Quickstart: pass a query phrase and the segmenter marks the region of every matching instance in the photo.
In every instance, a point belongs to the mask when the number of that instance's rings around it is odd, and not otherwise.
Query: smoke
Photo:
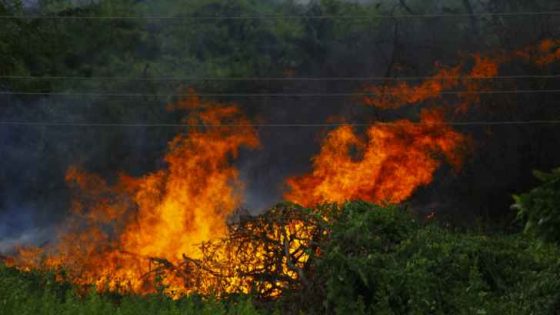
[[[53,236],[53,226],[47,226],[41,223],[39,227],[35,222],[35,217],[36,210],[32,208],[28,208],[19,206],[8,206],[4,211],[0,213],[0,253],[10,254],[19,246],[24,245],[22,244],[40,246],[49,241]]]
[[[154,134],[144,128],[124,128],[126,129],[76,126],[83,122],[107,122],[107,118],[96,118],[97,114],[91,109],[102,109],[105,100],[93,98],[80,100],[57,97],[21,98],[4,96],[0,101],[4,104],[10,104],[0,109],[0,121],[22,123],[45,122],[64,123],[60,125],[4,124],[0,126],[0,252],[10,251],[15,245],[30,244],[40,245],[54,237],[54,231],[58,225],[69,213],[71,195],[64,177],[68,168],[73,165],[83,166],[101,173],[110,181],[121,171],[134,175],[158,166],[167,141],[160,136],[165,133]],[[110,102],[104,108],[111,108]]]

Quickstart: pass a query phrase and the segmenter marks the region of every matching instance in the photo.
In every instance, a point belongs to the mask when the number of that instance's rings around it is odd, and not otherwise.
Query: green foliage
[[[560,168],[556,168],[550,173],[535,171],[534,174],[542,183],[537,187],[526,193],[514,196],[515,203],[514,208],[518,209],[518,218],[526,223],[525,228],[525,232],[535,235],[545,241],[560,243]]]
[[[338,218],[333,222],[332,231],[324,253],[317,263],[319,277],[318,286],[326,286],[324,308],[317,308],[312,311],[342,314],[358,314],[362,313],[389,314],[544,314],[553,312],[560,304],[560,251],[554,246],[541,247],[529,240],[516,236],[489,236],[454,233],[433,225],[425,226],[415,221],[412,216],[402,209],[395,207],[382,208],[364,203],[351,203],[344,206]]]
[[[51,276],[37,273],[23,273],[0,264],[0,311],[1,315],[20,314],[73,314],[118,314],[122,315],[161,314],[204,314],[208,315],[221,314],[244,315],[259,314],[250,299],[244,298],[228,301],[219,301],[212,299],[204,299],[194,296],[174,301],[162,295],[157,295],[144,297],[134,296],[115,296],[100,294],[92,291],[84,296],[77,294],[72,287],[55,282]]]

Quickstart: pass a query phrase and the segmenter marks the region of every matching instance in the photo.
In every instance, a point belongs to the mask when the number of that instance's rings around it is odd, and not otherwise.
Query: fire
[[[75,191],[72,214],[66,223],[67,229],[61,233],[58,244],[40,260],[37,251],[25,256],[27,249],[18,257],[20,264],[39,269],[39,262],[51,267],[64,267],[72,281],[79,284],[95,284],[101,289],[129,291],[145,293],[154,291],[153,279],[145,277],[153,266],[154,259],[176,264],[182,261],[184,255],[196,258],[202,256],[199,244],[225,236],[227,229],[226,220],[241,203],[242,185],[238,178],[238,172],[231,164],[230,159],[235,158],[241,147],[255,148],[259,144],[256,132],[235,105],[224,106],[202,101],[195,95],[174,105],[180,109],[187,109],[192,112],[184,122],[189,125],[187,133],[177,135],[169,144],[165,160],[167,164],[166,168],[139,178],[121,175],[115,184],[111,185],[97,175],[86,173],[76,168],[69,168],[66,178]],[[164,278],[162,284],[171,295],[183,294],[187,291],[182,278],[171,275]]]
[[[436,63],[437,72],[416,85],[405,82],[401,82],[391,85],[376,85],[364,87],[364,91],[371,94],[363,98],[364,104],[382,109],[394,109],[409,105],[421,104],[430,100],[442,101],[447,92],[457,92],[458,101],[454,110],[459,113],[464,113],[471,105],[479,103],[481,92],[493,90],[487,80],[496,78],[502,65],[516,61],[523,61],[539,67],[543,67],[560,60],[560,40],[553,40],[549,39],[541,41],[538,45],[533,45],[511,52],[502,52],[485,55],[478,53],[470,54],[464,61],[453,67],[446,67]]]
[[[0,261],[24,269],[65,269],[59,275],[78,285],[95,285],[100,290],[146,294],[161,291],[176,298],[193,292],[203,294],[256,293],[265,298],[276,297],[286,290],[295,290],[305,285],[310,259],[321,252],[317,241],[329,234],[324,222],[330,219],[320,213],[310,213],[294,204],[278,206],[264,214],[248,220],[229,221],[242,202],[243,188],[238,171],[232,163],[242,148],[254,149],[260,146],[256,131],[235,104],[226,105],[201,100],[191,91],[191,96],[170,106],[174,110],[188,110],[189,114],[185,120],[186,130],[169,142],[165,159],[166,167],[138,178],[122,174],[114,180],[108,180],[75,167],[68,168],[66,179],[73,192],[71,213],[53,246],[46,248],[24,247],[16,257],[0,257]],[[560,41],[547,40],[515,52],[490,55],[472,54],[469,60],[452,67],[438,66],[436,73],[418,84],[398,82],[392,85],[369,86],[364,89],[372,94],[362,99],[365,105],[391,110],[410,105],[422,105],[418,121],[404,119],[388,122],[373,122],[362,135],[349,124],[330,131],[322,143],[320,151],[312,160],[312,169],[309,174],[288,178],[286,199],[306,207],[312,207],[324,203],[335,204],[358,199],[378,203],[399,203],[411,197],[418,188],[432,183],[436,170],[446,163],[458,171],[462,166],[469,138],[454,129],[445,119],[451,113],[463,113],[473,104],[480,102],[480,92],[492,90],[484,81],[473,78],[496,78],[502,64],[515,60],[528,61],[539,66],[544,66],[560,59]],[[450,111],[445,95],[448,91],[457,91]]]
[[[329,202],[341,203],[350,200],[362,200],[378,203],[386,202],[397,203],[409,198],[418,186],[429,184],[433,178],[433,174],[441,163],[439,156],[443,156],[458,169],[462,163],[462,156],[459,149],[466,141],[465,137],[448,126],[443,119],[443,112],[436,110],[422,112],[420,122],[416,123],[406,120],[401,120],[385,124],[375,124],[368,128],[366,139],[361,139],[350,126],[343,126],[332,131],[328,134],[318,155],[313,159],[313,171],[308,175],[288,179],[288,184],[291,189],[286,198],[300,204],[308,206]]]
[[[202,270],[194,280],[209,287],[218,288],[227,293],[253,293],[262,298],[275,298],[287,290],[296,290],[308,284],[309,262],[311,257],[317,255],[319,251],[318,243],[327,233],[324,222],[324,218],[293,204],[280,204],[263,214],[248,220],[243,220],[230,226],[228,237],[221,241],[204,244],[204,257],[198,261],[187,260],[186,265],[188,270]],[[189,279],[193,279],[192,272]]]
[[[419,122],[400,120],[387,123],[374,123],[368,128],[365,136],[360,136],[348,125],[340,127],[328,133],[321,146],[320,152],[313,158],[313,168],[309,174],[287,179],[288,192],[284,195],[286,199],[308,206],[331,202],[338,203],[358,199],[379,203],[399,203],[409,198],[418,187],[431,183],[435,172],[445,160],[458,170],[461,166],[469,142],[469,138],[454,130],[445,120],[446,112],[442,108],[450,101],[444,96],[455,94],[452,112],[459,114],[464,113],[474,104],[480,103],[482,92],[493,90],[485,79],[497,78],[501,66],[506,63],[520,60],[542,67],[560,59],[560,40],[545,40],[536,46],[530,46],[510,53],[472,54],[467,59],[452,68],[438,65],[436,73],[417,84],[405,82],[370,86],[363,88],[368,95],[363,98],[363,104],[385,110],[392,110],[411,105],[424,105]]]
[[[445,67],[441,65],[437,65],[438,71],[433,76],[429,77],[417,85],[412,85],[406,82],[400,82],[394,85],[368,86],[364,90],[372,95],[364,97],[363,102],[367,105],[376,107],[382,109],[394,109],[409,105],[419,104],[431,100],[441,100],[445,93],[460,88],[462,93],[457,93],[460,101],[457,107],[457,112],[465,112],[469,105],[478,103],[480,100],[480,92],[490,90],[489,86],[481,79],[490,79],[495,78],[498,74],[500,64],[506,60],[504,57],[495,57],[483,56],[480,54],[472,54],[472,68],[467,72],[463,63],[453,67]]]
[[[404,82],[400,82],[394,85],[375,85],[365,87],[365,91],[374,95],[364,97],[363,101],[365,104],[383,109],[395,109],[406,105],[419,103],[427,100],[441,97],[441,93],[445,90],[455,87],[459,84],[458,77],[462,67],[445,68],[440,66],[441,69],[432,77],[415,86]]]
[[[543,67],[560,60],[560,40],[554,39],[545,39],[536,45],[532,45],[520,50],[516,51],[512,54],[514,58],[518,58],[535,63],[538,67]]]

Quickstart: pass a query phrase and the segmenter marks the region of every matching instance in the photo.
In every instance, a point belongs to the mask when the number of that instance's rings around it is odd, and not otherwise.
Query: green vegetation
[[[421,222],[401,207],[380,207],[361,202],[353,202],[336,209],[327,206],[334,218],[329,225],[329,236],[321,242],[321,254],[312,261],[307,284],[300,289],[288,292],[278,300],[263,301],[247,296],[230,297],[220,301],[193,296],[174,301],[159,295],[143,297],[91,293],[79,296],[71,285],[54,282],[53,276],[34,272],[26,273],[3,267],[0,271],[0,306],[4,314],[108,314],[240,314],[269,313],[275,310],[282,313],[333,314],[552,314],[560,305],[560,249],[554,245],[544,245],[524,235],[484,235],[453,231],[440,227],[434,222]]]
[[[525,231],[538,237],[546,241],[560,243],[560,167],[549,173],[534,171],[535,176],[542,182],[539,186],[524,194],[514,196],[516,204],[513,206],[518,209],[518,218],[525,222]]]
[[[324,255],[319,262],[320,273],[326,285],[326,304],[328,309],[340,314],[366,313],[389,314],[550,314],[560,306],[560,280],[557,275],[560,271],[560,251],[554,246],[539,247],[536,242],[521,236],[492,236],[453,232],[431,224],[420,224],[414,221],[410,215],[399,209],[373,207],[364,203],[353,203],[346,206],[341,216],[335,225]]]
[[[85,314],[128,314],[132,315],[151,314],[205,314],[209,315],[218,314],[259,314],[249,299],[240,299],[226,302],[196,297],[185,298],[179,301],[174,301],[162,295],[141,297],[137,296],[120,296],[99,294],[92,290],[89,294],[78,294],[70,285],[57,283],[51,275],[33,272],[29,273],[23,273],[0,265],[0,313],[4,315],[13,314]]]

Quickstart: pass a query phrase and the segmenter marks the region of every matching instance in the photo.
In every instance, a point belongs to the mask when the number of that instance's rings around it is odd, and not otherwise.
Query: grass
[[[140,315],[145,314],[159,314],[163,315],[172,314],[231,314],[246,315],[261,314],[249,298],[243,298],[226,301],[218,301],[214,299],[205,299],[195,296],[188,297],[175,301],[162,295],[154,295],[142,297],[136,295],[120,296],[97,293],[93,290],[84,296],[78,295],[72,285],[57,283],[52,275],[38,272],[24,273],[17,270],[0,265],[0,314],[5,315],[35,315],[40,314],[67,315],[81,314],[85,315],[102,314]]]

